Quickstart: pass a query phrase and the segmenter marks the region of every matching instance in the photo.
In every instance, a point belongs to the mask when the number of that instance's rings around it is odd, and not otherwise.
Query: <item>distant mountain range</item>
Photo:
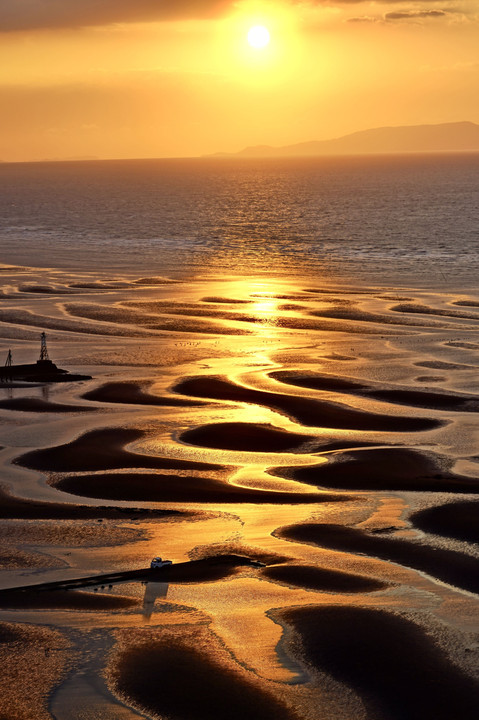
[[[479,125],[468,121],[429,125],[384,127],[360,131],[330,140],[306,142],[279,147],[264,145],[248,147],[237,153],[217,153],[207,157],[242,157],[246,158],[279,157],[304,157],[330,155],[415,153],[430,153],[479,151]]]

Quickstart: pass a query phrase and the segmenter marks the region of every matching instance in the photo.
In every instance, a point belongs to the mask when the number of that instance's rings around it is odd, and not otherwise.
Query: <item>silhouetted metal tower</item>
[[[12,353],[10,349],[9,349],[7,357],[5,364],[5,367],[10,368],[12,367]]]
[[[46,341],[46,336],[45,332],[42,332],[41,337],[41,342],[40,361],[48,361],[49,359]]]

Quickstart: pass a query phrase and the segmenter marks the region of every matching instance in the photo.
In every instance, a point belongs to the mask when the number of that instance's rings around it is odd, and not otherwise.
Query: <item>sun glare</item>
[[[216,59],[223,72],[228,72],[242,85],[261,87],[282,84],[297,71],[301,55],[298,39],[297,22],[289,4],[286,8],[284,2],[271,3],[259,0],[238,0],[236,12],[218,22],[218,41],[215,52]]]
[[[270,34],[267,28],[261,25],[257,25],[250,28],[247,36],[249,44],[253,47],[259,49],[266,47],[270,41]]]

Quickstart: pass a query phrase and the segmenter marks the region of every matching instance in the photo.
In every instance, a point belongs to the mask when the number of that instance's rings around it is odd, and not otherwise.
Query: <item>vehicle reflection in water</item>
[[[143,601],[143,615],[146,620],[150,619],[154,609],[156,599],[159,598],[165,599],[167,596],[169,584],[165,582],[145,582],[145,591]]]
[[[169,586],[168,582],[143,581],[140,583],[145,586],[142,609],[142,614],[145,620],[150,620],[155,608],[155,603],[158,598],[166,599]],[[89,585],[88,590],[95,592],[107,593],[112,591],[113,587],[122,585],[131,584],[132,580],[126,581],[111,581],[107,584]]]

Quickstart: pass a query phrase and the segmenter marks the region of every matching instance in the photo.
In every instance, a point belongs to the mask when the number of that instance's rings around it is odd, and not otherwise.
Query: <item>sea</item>
[[[446,154],[288,159],[167,159],[0,164],[0,263],[80,270],[102,270],[106,273],[147,273],[185,279],[208,275],[223,276],[264,275],[312,277],[320,281],[347,280],[381,286],[445,287],[451,291],[476,286],[479,269],[479,154]]]

